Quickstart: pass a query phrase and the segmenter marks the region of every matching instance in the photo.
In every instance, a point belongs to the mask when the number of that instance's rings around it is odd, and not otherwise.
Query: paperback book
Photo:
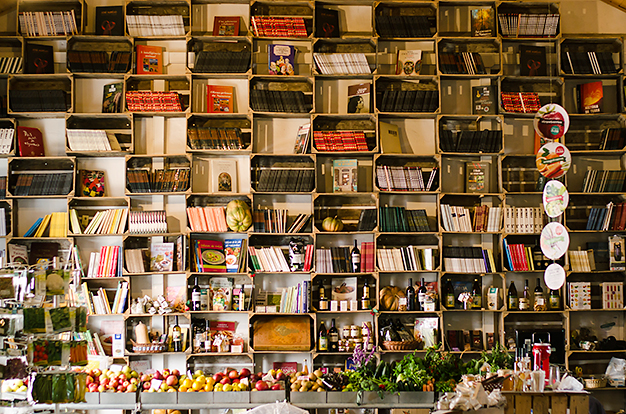
[[[237,170],[237,160],[233,158],[216,158],[210,160],[211,192],[216,193],[236,193],[238,189]]]
[[[214,20],[213,31],[213,36],[239,36],[240,16],[215,16]]]
[[[333,160],[333,192],[357,192],[357,181],[358,161],[355,159],[341,159],[337,160]]]
[[[25,44],[26,62],[25,73],[30,74],[54,74],[54,63],[53,46],[34,44],[29,42]]]
[[[360,84],[348,86],[348,104],[347,113],[370,113],[370,101],[371,83],[362,83]]]
[[[484,193],[489,192],[489,163],[485,162],[466,162],[466,192],[473,193],[473,192]]]
[[[151,245],[150,254],[150,271],[159,271],[166,272],[173,271],[174,257],[174,243],[157,243],[153,242]]]
[[[488,86],[478,86],[472,87],[472,114],[489,115],[496,114],[496,99],[495,86],[490,85]]]
[[[136,45],[136,66],[137,74],[163,74],[163,47],[144,45]]]
[[[82,196],[87,197],[104,197],[105,193],[105,171],[85,170],[80,170],[79,174],[81,186],[81,192]]]
[[[471,28],[472,30],[471,35],[474,37],[490,37],[494,35],[493,31],[494,27],[494,8],[482,8],[480,9],[471,9]]]
[[[538,46],[520,45],[520,76],[547,76],[547,69],[546,48]]]
[[[339,11],[337,10],[319,7],[316,8],[315,25],[315,36],[319,38],[335,38],[340,37],[339,22]]]
[[[96,7],[96,23],[95,27],[96,35],[120,36],[124,36],[124,15],[123,6],[107,6],[105,7]]]
[[[45,156],[43,137],[42,133],[38,128],[18,126],[17,128],[18,140],[18,148],[21,157],[41,157]]]
[[[208,85],[207,90],[207,113],[233,113],[234,109],[234,87],[222,85]]]
[[[602,81],[594,81],[596,82],[585,83],[577,86],[579,109],[579,113],[586,114],[599,113],[603,112],[603,88]]]
[[[422,64],[422,50],[398,50],[397,57],[396,71],[396,75],[403,75],[414,76],[419,75],[421,70]]]
[[[122,112],[122,97],[124,86],[123,81],[118,83],[108,84],[104,86],[102,106],[102,113],[118,113]]]
[[[269,59],[268,58],[269,66],[269,73],[272,75],[294,75],[295,71],[294,67],[296,50],[294,46],[288,45],[269,45],[268,49]]]

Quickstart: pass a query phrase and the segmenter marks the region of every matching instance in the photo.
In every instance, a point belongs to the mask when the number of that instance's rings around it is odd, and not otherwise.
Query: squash
[[[336,216],[334,217],[327,217],[323,220],[322,225],[323,230],[325,231],[334,232],[338,232],[342,230],[344,225],[343,224],[342,220]]]
[[[226,223],[231,230],[238,232],[246,231],[252,225],[252,216],[249,205],[241,200],[231,200],[228,204],[226,210]]]
[[[404,298],[405,296],[404,290],[402,288],[394,286],[386,286],[379,292],[379,297],[381,310],[395,311],[398,310],[399,300],[400,298]]]

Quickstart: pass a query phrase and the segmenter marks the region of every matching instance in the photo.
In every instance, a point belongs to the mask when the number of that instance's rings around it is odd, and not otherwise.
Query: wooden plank
[[[567,414],[568,404],[568,399],[567,395],[551,395],[551,414]]]
[[[549,397],[546,395],[534,395],[532,404],[533,408],[533,413],[548,413],[549,411]]]
[[[515,412],[515,395],[511,394],[505,394],[506,400],[507,402],[504,414],[514,414]]]
[[[527,395],[522,394],[516,395],[515,402],[515,414],[530,414],[532,406],[532,395]]]
[[[570,395],[570,414],[588,414],[589,410],[589,399],[588,395]]]

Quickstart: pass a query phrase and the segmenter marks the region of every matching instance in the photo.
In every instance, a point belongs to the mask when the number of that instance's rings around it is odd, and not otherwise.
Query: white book
[[[405,269],[404,263],[402,259],[402,255],[400,249],[398,248],[394,248],[390,250],[392,255],[393,261],[393,270],[399,271],[403,270],[407,270],[409,269]]]

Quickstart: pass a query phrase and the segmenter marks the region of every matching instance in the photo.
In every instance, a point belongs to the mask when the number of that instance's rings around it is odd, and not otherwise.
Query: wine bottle
[[[412,279],[413,278],[409,278],[409,284],[406,289],[407,306],[407,310],[410,311],[414,311],[418,309],[416,309],[415,290],[413,286]]]
[[[305,248],[305,244],[303,240],[299,238],[292,238],[289,243],[289,252],[290,268],[291,272],[302,271],[304,268]]]
[[[354,240],[354,246],[351,251],[351,256],[352,272],[355,273],[360,273],[361,269],[361,256],[360,251],[357,246],[357,240]]]
[[[332,320],[331,327],[328,331],[328,348],[330,352],[337,352],[339,348],[338,346],[339,340],[339,333],[336,327],[335,323],[335,319],[333,318]]]
[[[210,332],[210,321],[207,319],[205,322],[205,336],[204,351],[207,352],[211,352],[211,346],[212,340]]]
[[[183,350],[182,339],[182,330],[180,326],[179,327],[178,316],[177,314],[175,317],[175,324],[172,331],[172,347],[174,352],[182,352]]]
[[[203,290],[201,287],[200,302],[201,302],[200,305],[201,310],[205,311],[208,310],[208,301],[209,303],[208,294],[208,289],[204,288]]]
[[[201,290],[199,286],[198,285],[198,278],[199,277],[195,276],[194,281],[194,286],[192,287],[191,298],[191,310],[194,311],[200,311],[201,309]]]
[[[475,278],[472,289],[471,296],[472,298],[471,309],[482,309],[482,290],[481,285],[479,282],[478,278]]]
[[[327,352],[329,344],[328,343],[328,332],[323,321],[322,321],[320,325],[318,339],[318,351],[321,352]]]
[[[527,278],[525,281],[525,285],[522,297],[519,298],[519,310],[530,310],[531,306],[531,295],[529,287],[529,282]]]
[[[517,291],[513,280],[511,283],[508,290],[508,310],[518,310],[519,308],[519,300]]]
[[[444,286],[444,290],[443,295],[445,302],[444,301],[444,306],[449,309],[454,309],[455,307],[455,298],[454,289],[452,283],[450,279],[449,278]]]
[[[537,311],[543,311],[547,310],[547,305],[543,290],[541,286],[540,278],[537,278],[536,286],[534,290],[534,310]]]
[[[550,290],[549,303],[551,311],[552,310],[560,310],[561,308],[561,299],[559,290],[558,289],[556,290]]]
[[[320,279],[318,287],[319,301],[319,310],[321,311],[325,311],[329,310],[329,302],[328,298],[325,293],[325,289],[323,279]]]
[[[368,278],[366,277],[365,276],[364,281],[362,294],[361,301],[361,309],[366,310],[370,308],[370,288],[368,282]]]
[[[425,310],[425,304],[427,297],[427,290],[425,284],[425,280],[423,277],[421,280],[420,288],[419,286],[417,297],[418,297],[419,308],[420,312]]]

